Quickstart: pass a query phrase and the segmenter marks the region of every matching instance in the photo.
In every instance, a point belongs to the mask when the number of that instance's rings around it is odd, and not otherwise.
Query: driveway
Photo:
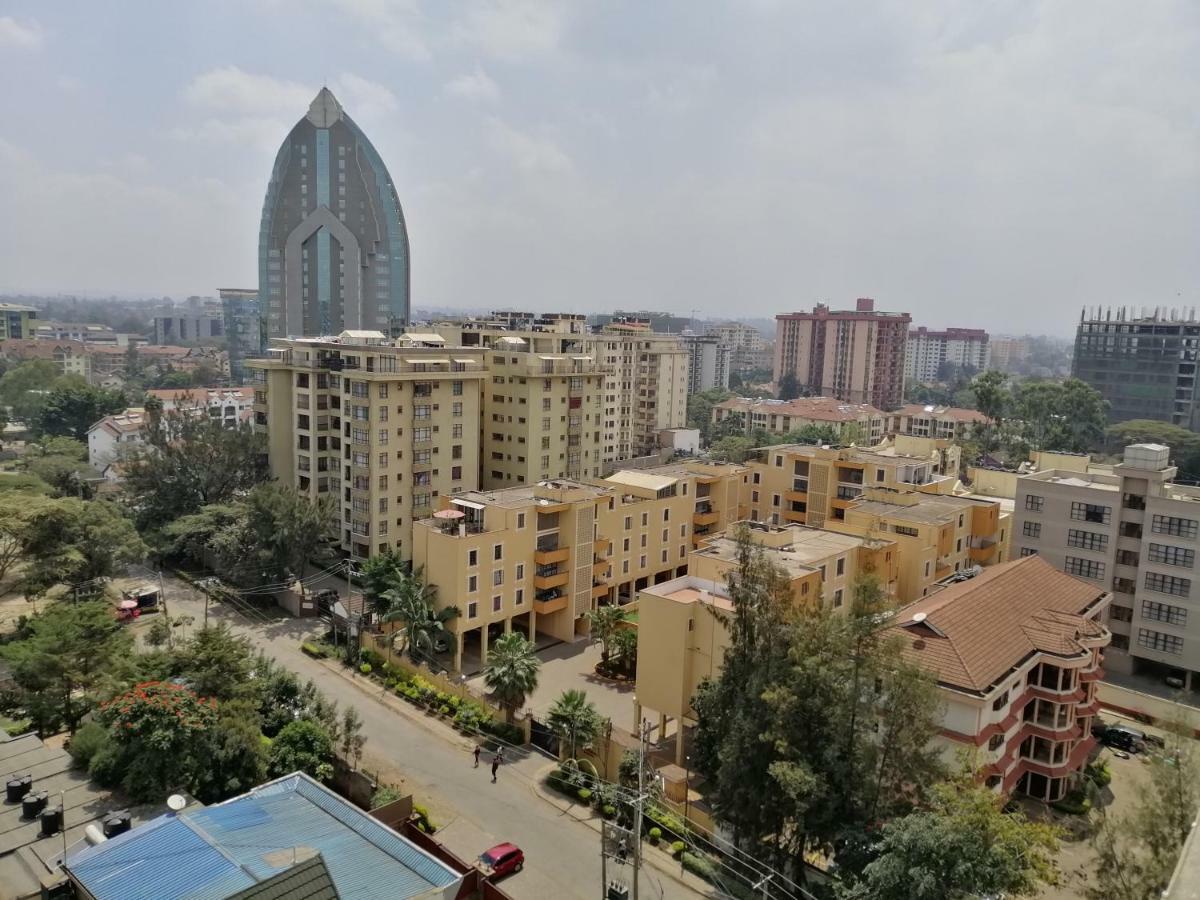
[[[320,624],[312,620],[285,619],[253,624],[226,606],[212,605],[209,610],[210,621],[223,622],[303,678],[312,678],[340,707],[355,706],[362,717],[367,740],[362,768],[403,784],[430,812],[439,829],[437,837],[462,858],[470,860],[495,843],[512,840],[523,848],[527,861],[524,871],[502,882],[504,889],[517,898],[595,898],[599,893],[601,874],[598,833],[534,795],[533,786],[546,758],[531,753],[502,766],[497,784],[491,784],[488,767],[472,768],[472,743],[446,726],[423,715],[396,698],[383,695],[376,684],[360,676],[345,675],[327,663],[307,657],[299,649],[299,641],[320,631]],[[179,580],[167,578],[166,591],[170,615],[193,615],[197,626],[204,620],[204,597]],[[642,896],[675,900],[702,896],[653,868],[643,867]]]

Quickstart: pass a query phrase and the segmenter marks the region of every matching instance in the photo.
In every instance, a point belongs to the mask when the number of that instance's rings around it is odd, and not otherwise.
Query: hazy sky
[[[873,295],[882,308],[910,310],[918,324],[1064,333],[1084,303],[1200,306],[1200,8],[1195,0],[797,2],[670,0],[449,3],[412,0],[272,0],[69,3],[3,1],[0,20],[0,290],[212,294],[217,286],[255,286],[258,219],[270,166],[279,143],[325,81],[383,154],[406,212],[412,247],[414,304],[592,310],[619,307],[759,315]]]

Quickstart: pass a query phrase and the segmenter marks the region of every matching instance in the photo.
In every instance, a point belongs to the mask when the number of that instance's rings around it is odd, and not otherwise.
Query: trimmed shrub
[[[579,800],[585,803],[589,803],[591,799],[592,795],[591,789],[585,787],[583,788],[579,788],[577,792],[577,796]]]
[[[83,769],[87,769],[93,757],[109,743],[109,734],[107,729],[98,722],[90,721],[81,726],[71,739],[67,749],[76,764]]]
[[[438,711],[441,716],[449,716],[451,713],[451,709],[449,705],[443,704]]]
[[[671,844],[670,850],[673,856],[677,857],[684,851],[686,846],[683,841],[676,841]]]
[[[359,671],[364,675],[368,675],[368,676],[372,673],[373,669],[372,665],[367,662],[362,662],[359,667]]]
[[[601,807],[601,814],[607,819],[611,819],[616,813],[616,807],[610,804],[606,804]]]
[[[436,827],[429,815],[427,808],[419,804],[413,803],[413,816],[418,829],[427,834],[432,834],[436,832]]]
[[[369,665],[373,668],[379,668],[385,664],[385,658],[377,652],[369,649],[362,649],[359,654],[360,662]]]
[[[657,845],[658,841],[662,838],[662,832],[660,828],[656,827],[652,827],[649,831],[649,837],[652,844]]]
[[[311,642],[303,642],[301,645],[302,652],[313,658],[325,658],[327,655],[323,647]]]
[[[1082,790],[1074,790],[1059,801],[1054,802],[1050,805],[1056,810],[1071,815],[1085,815],[1091,810],[1091,801]]]

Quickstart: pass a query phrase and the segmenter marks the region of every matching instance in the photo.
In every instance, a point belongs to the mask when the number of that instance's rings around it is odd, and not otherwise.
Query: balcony
[[[542,575],[534,575],[534,585],[537,590],[549,590],[565,586],[569,582],[570,576],[568,571],[564,570]]]
[[[696,526],[707,526],[716,524],[719,520],[719,513],[708,508],[705,512],[698,509],[693,516],[693,524]]]
[[[806,524],[806,519],[807,513],[800,511],[789,509],[783,510],[783,519],[787,522],[793,522],[802,524]]]
[[[968,556],[973,562],[986,563],[994,557],[996,551],[994,546],[982,546],[978,547],[972,546],[968,548]]]
[[[545,549],[536,549],[534,553],[534,561],[537,566],[548,566],[563,562],[569,559],[570,555],[570,546],[562,546],[560,547],[552,547]]]
[[[594,538],[593,542],[594,546],[597,551],[604,550],[608,550],[611,546],[612,542],[609,538],[597,535]]]
[[[591,591],[591,598],[596,599],[606,597],[610,589],[610,585],[606,583],[601,583],[599,584],[594,584]]]
[[[604,559],[598,559],[593,561],[592,572],[593,570],[593,576],[603,576],[608,570],[610,564],[608,560]]]
[[[534,611],[539,614],[548,614],[560,611],[567,607],[567,598],[564,594],[545,599],[534,599],[533,604]]]
[[[784,493],[784,499],[788,502],[807,502],[808,496],[808,492],[805,490],[786,490]]]

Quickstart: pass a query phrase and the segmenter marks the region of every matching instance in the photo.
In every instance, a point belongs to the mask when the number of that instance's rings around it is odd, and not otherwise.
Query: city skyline
[[[1199,139],[1187,113],[1199,76],[1190,62],[1200,38],[1196,11],[1180,1],[1146,11],[1101,4],[926,11],[878,3],[867,13],[761,5],[688,18],[683,7],[571,9],[502,2],[453,12],[422,4],[371,4],[344,0],[334,18],[303,4],[288,12],[288,48],[268,46],[282,10],[275,2],[252,3],[231,17],[216,9],[143,8],[137,18],[14,2],[0,18],[0,72],[23,88],[6,96],[0,136],[0,182],[10,213],[0,231],[0,291],[211,295],[219,284],[254,284],[259,213],[271,159],[289,126],[325,82],[383,151],[405,209],[416,258],[411,305],[584,310],[655,308],[715,317],[731,307],[759,317],[872,296],[920,324],[1068,334],[1084,304],[1195,305],[1198,266],[1192,246]],[[145,37],[171,33],[170,54]]]

